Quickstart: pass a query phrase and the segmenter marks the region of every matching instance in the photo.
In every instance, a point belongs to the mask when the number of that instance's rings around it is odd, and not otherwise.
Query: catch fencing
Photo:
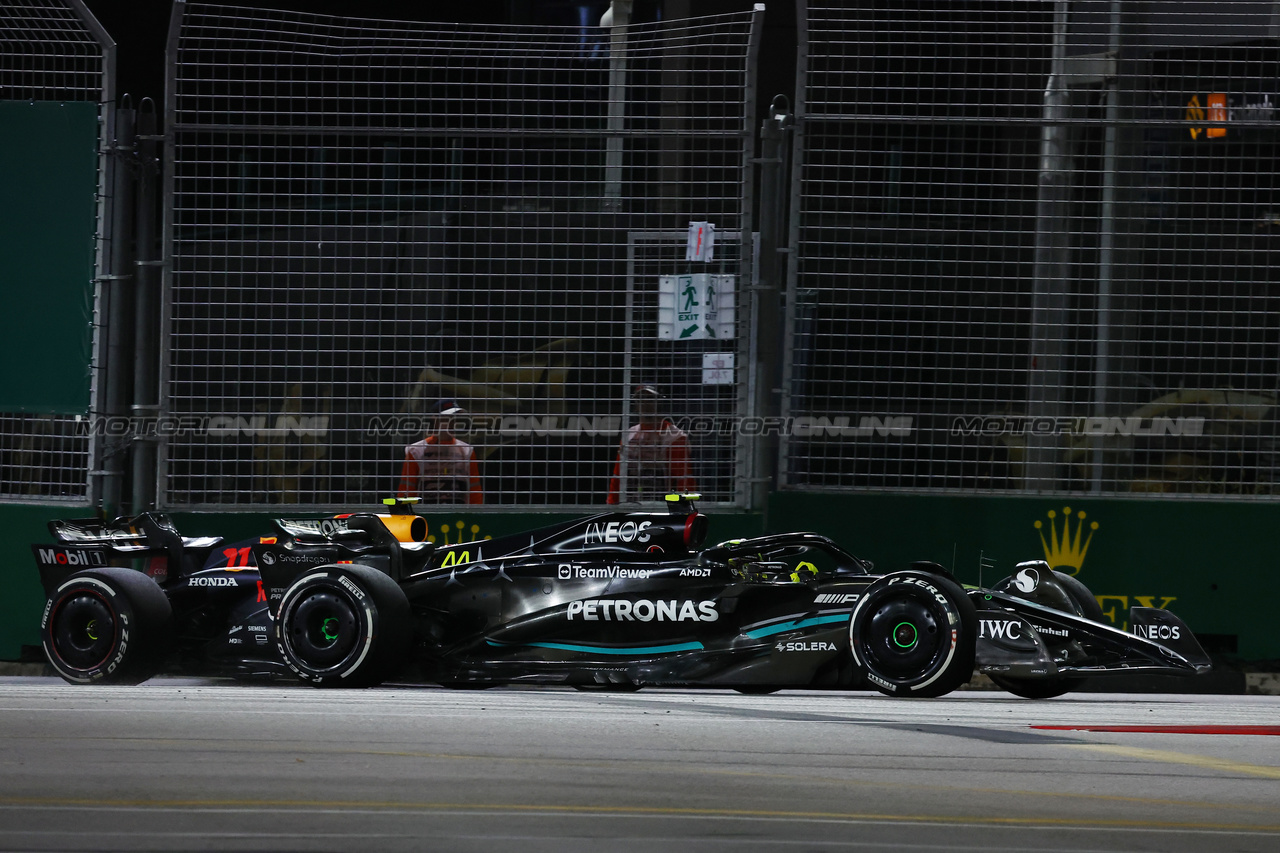
[[[115,47],[77,0],[13,0],[0,9],[0,155],[30,167],[5,172],[0,271],[14,279],[11,332],[1,344],[12,375],[0,391],[0,500],[153,505],[169,509],[363,506],[399,491],[405,448],[423,437],[443,400],[467,409],[459,434],[476,448],[483,506],[539,508],[599,506],[611,489],[620,442],[639,416],[634,387],[655,386],[663,413],[688,436],[692,467],[684,481],[716,504],[761,508],[770,486],[791,490],[1269,497],[1276,493],[1280,384],[1280,137],[1280,15],[1274,2],[1130,2],[1126,0],[800,2],[793,135],[784,145],[785,103],[767,143],[757,125],[757,55],[789,29],[763,30],[763,9],[654,23],[570,27],[431,25],[193,3],[177,3],[167,52],[162,257],[127,227],[128,170],[140,171],[156,133],[119,134],[112,82]],[[789,233],[773,231],[775,172],[790,158],[779,192],[789,208]],[[774,246],[784,249],[785,287],[775,319]],[[144,273],[165,264],[162,290]]]
[[[987,2],[908,2],[812,3],[801,10],[801,81],[794,169],[785,406],[789,416],[823,424],[845,418],[846,434],[792,435],[784,439],[781,481],[795,490],[977,491],[1269,497],[1276,493],[1280,379],[1280,193],[1276,184],[1280,163],[1280,54],[1275,3]]]
[[[740,503],[745,475],[735,421],[744,414],[748,309],[723,311],[718,336],[659,337],[659,283],[666,275],[733,284],[749,273],[751,217],[755,53],[762,11],[605,28],[416,24],[187,3],[180,5],[169,47],[168,278],[159,500],[167,508],[279,504],[363,506],[398,491],[406,446],[421,439],[442,400],[467,409],[457,433],[476,449],[484,505],[559,506],[604,503],[623,431],[635,421],[631,388],[647,383],[661,390],[663,410],[689,434],[696,486],[710,502]],[[719,238],[712,255],[686,259],[689,223],[712,223]]]
[[[113,130],[114,44],[78,0],[7,0],[0,9],[0,189],[0,280],[5,284],[6,322],[0,349],[6,375],[0,385],[0,500],[19,503],[89,502],[98,491],[92,475],[109,448],[94,442],[87,426],[102,389],[94,379],[105,363],[99,311],[118,289],[106,274],[113,262],[110,251],[111,165],[102,153]]]

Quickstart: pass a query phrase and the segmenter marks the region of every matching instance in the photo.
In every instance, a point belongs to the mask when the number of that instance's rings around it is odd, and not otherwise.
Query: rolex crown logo
[[[441,546],[448,546],[482,539],[487,540],[493,537],[487,534],[481,537],[480,532],[481,527],[477,524],[466,525],[464,521],[458,520],[452,525],[445,523],[440,526],[435,533],[431,533],[429,524],[426,541]]]
[[[1098,521],[1089,522],[1089,530],[1087,538],[1083,537],[1086,521],[1086,514],[1083,510],[1074,513],[1076,519],[1073,531],[1072,518],[1073,513],[1070,507],[1064,507],[1062,511],[1063,516],[1060,532],[1056,520],[1058,512],[1051,510],[1047,513],[1048,521],[1048,539],[1046,540],[1044,524],[1041,520],[1034,521],[1034,526],[1039,532],[1046,560],[1051,568],[1073,575],[1078,574],[1082,566],[1094,533],[1099,527]]]

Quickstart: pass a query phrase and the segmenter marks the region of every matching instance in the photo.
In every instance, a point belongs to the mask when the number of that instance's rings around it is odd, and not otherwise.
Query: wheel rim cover
[[[912,595],[893,598],[883,602],[871,613],[859,638],[859,645],[867,660],[879,675],[896,680],[910,680],[930,673],[946,649],[946,641],[949,637],[939,613],[925,601]]]
[[[61,603],[54,617],[51,634],[53,645],[59,659],[69,666],[81,670],[91,670],[104,664],[115,644],[116,634],[116,621],[111,607],[97,594],[87,591],[75,592]]]
[[[349,601],[343,594],[328,589],[313,591],[301,598],[295,607],[289,633],[289,641],[295,655],[309,667],[317,669],[330,669],[343,663],[357,647],[359,634],[357,614]]]

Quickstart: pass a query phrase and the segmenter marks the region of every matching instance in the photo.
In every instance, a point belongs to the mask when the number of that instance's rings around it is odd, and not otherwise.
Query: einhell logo
[[[1086,522],[1086,514],[1083,510],[1074,513],[1076,523],[1072,524],[1073,510],[1069,507],[1063,507],[1060,531],[1056,511],[1051,510],[1047,513],[1048,523],[1048,536],[1047,540],[1044,521],[1036,520],[1033,526],[1039,531],[1046,561],[1051,568],[1072,575],[1079,574],[1094,534],[1099,527],[1098,521]],[[1083,538],[1086,524],[1089,528],[1087,538]]]

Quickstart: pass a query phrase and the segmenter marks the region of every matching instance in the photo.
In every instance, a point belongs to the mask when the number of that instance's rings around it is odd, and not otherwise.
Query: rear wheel
[[[79,572],[64,581],[47,601],[41,624],[42,643],[51,666],[67,682],[82,684],[136,684],[151,678],[158,670],[167,649],[171,609],[167,596],[150,577],[131,569],[109,567]]]
[[[1045,699],[1057,697],[1077,689],[1084,683],[1085,679],[1077,676],[1061,676],[1044,679],[1015,678],[993,674],[989,678],[999,687],[1019,697],[1030,699]],[[1062,604],[1056,608],[1098,622],[1103,621],[1103,612],[1096,598],[1084,584],[1072,576],[1053,570],[1052,577],[1067,595],[1072,606],[1069,612]],[[1016,595],[1016,586],[1005,590]]]
[[[404,663],[410,645],[411,623],[409,605],[403,590],[386,575],[364,565],[324,566],[305,573],[283,595],[275,627],[278,648],[284,660],[301,679],[316,686],[370,686],[380,683]]]
[[[909,697],[934,697],[943,695],[970,681],[974,665],[977,617],[974,607],[960,587],[946,578],[918,572],[903,572],[885,576],[868,588],[850,617],[851,650],[855,669],[872,685],[886,695]]]

